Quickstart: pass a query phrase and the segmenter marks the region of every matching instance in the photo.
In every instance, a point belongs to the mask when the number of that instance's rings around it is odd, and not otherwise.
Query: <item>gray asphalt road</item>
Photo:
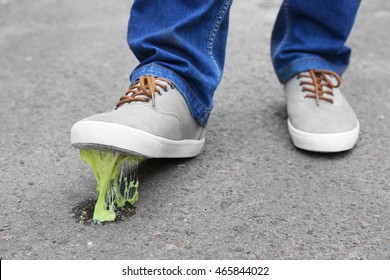
[[[137,204],[136,215],[120,223],[87,226],[76,222],[70,210],[79,203],[95,196],[95,183],[91,170],[80,160],[78,151],[70,146],[70,129],[73,123],[86,116],[111,109],[128,86],[128,74],[137,62],[126,46],[126,32],[130,3],[119,1],[0,0],[0,142],[0,257],[6,259],[323,259],[390,259],[390,130],[390,89],[389,85],[390,59],[390,2],[385,0],[364,1],[349,42],[353,49],[352,63],[343,80],[343,90],[360,119],[361,136],[354,151],[332,155],[315,154],[299,151],[292,146],[287,132],[285,105],[281,87],[274,76],[269,57],[270,34],[280,1],[262,0],[237,1],[233,4],[225,76],[215,96],[215,110],[209,123],[206,148],[201,155],[192,160],[157,160],[146,162],[141,168],[140,198]]]

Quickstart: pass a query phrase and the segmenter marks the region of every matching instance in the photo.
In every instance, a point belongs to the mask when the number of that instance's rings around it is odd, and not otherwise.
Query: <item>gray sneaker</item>
[[[298,74],[284,85],[284,90],[287,98],[288,128],[292,141],[296,147],[306,150],[320,152],[338,152],[348,150],[353,148],[358,138],[359,132],[359,123],[353,110],[339,90],[341,80],[339,76],[333,72],[320,70],[312,70]]]
[[[109,112],[91,116],[74,124],[71,131],[71,142],[73,146],[82,149],[105,149],[152,158],[177,158],[194,157],[200,153],[205,143],[205,129],[194,120],[183,96],[170,81],[152,76],[141,76],[120,99],[115,109]]]

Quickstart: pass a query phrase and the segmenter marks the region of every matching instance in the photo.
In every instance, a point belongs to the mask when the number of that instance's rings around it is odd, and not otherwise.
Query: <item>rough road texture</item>
[[[361,136],[354,151],[332,155],[325,155],[303,152],[293,147],[287,134],[285,104],[281,87],[274,76],[269,57],[270,34],[280,1],[268,0],[237,1],[233,4],[225,76],[215,96],[215,110],[209,123],[206,148],[201,155],[191,160],[150,160],[140,168],[140,196],[135,215],[120,223],[88,226],[76,223],[70,210],[81,202],[95,197],[95,181],[89,167],[81,161],[77,150],[70,146],[70,129],[73,123],[86,116],[111,109],[128,86],[128,75],[137,62],[126,46],[126,32],[130,3],[119,1],[0,0],[0,142],[0,257],[6,259],[340,259],[390,259],[390,92],[389,88],[390,56],[390,2],[386,0],[364,1],[349,42],[353,49],[352,63],[343,80],[343,90],[361,120]]]

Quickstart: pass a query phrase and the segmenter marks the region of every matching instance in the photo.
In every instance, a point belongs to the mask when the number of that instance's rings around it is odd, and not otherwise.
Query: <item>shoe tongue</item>
[[[160,80],[160,79],[156,77],[155,79],[154,77],[155,84],[156,82],[155,89],[156,89],[155,92],[156,94],[156,90],[159,89],[161,91],[163,90],[165,86],[169,86],[169,85],[166,81]],[[138,80],[137,82],[132,84],[132,86],[137,86],[140,90],[141,88],[141,82]],[[148,87],[147,85],[146,89],[150,91],[149,85]],[[160,86],[156,84],[158,83],[164,86],[160,87]]]
[[[169,88],[169,83],[163,80],[158,79],[160,78],[154,78],[155,86],[154,92],[151,92],[149,86],[150,85],[145,85],[147,92],[153,96],[149,96],[146,94],[144,94],[144,91],[141,92],[137,94],[136,96],[141,97],[145,97],[149,99],[149,101],[154,103],[155,101],[156,94],[164,92],[164,88],[166,87]],[[141,83],[139,80],[138,82],[133,84],[133,86],[137,86],[137,88],[141,91]],[[126,103],[126,105],[131,105],[129,104],[135,103],[144,102],[142,101],[133,101],[129,103]],[[130,96],[134,97],[135,92]],[[159,85],[156,84],[158,83]]]
[[[305,98],[309,98],[315,100],[319,107],[320,101],[323,103],[322,101],[327,101],[324,103],[330,103],[334,104],[335,95],[333,94],[336,88],[331,85],[338,85],[338,80],[334,76],[327,73],[316,72],[314,76],[312,71],[306,71],[301,73],[298,77],[297,82]],[[320,83],[320,86],[317,85]],[[316,90],[319,89],[319,91]]]
[[[166,81],[162,80],[158,79],[160,78],[156,78],[156,82],[160,83],[161,84],[165,87],[166,85],[169,89],[169,85]]]
[[[305,75],[305,76],[298,79],[301,82],[308,82],[312,83],[314,82],[310,75],[311,74],[307,71],[306,71],[301,73]],[[324,76],[329,79],[332,84],[337,84],[337,80],[334,76],[324,73],[323,74]],[[322,78],[321,81],[324,90],[333,90],[333,88],[331,87],[326,85],[326,83]],[[314,85],[305,85],[305,87],[309,87],[314,88]]]

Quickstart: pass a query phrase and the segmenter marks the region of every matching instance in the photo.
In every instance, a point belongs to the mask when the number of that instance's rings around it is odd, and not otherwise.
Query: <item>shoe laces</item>
[[[306,92],[305,98],[312,98],[316,99],[316,105],[318,106],[320,105],[319,101],[322,100],[329,102],[333,104],[333,89],[339,87],[341,83],[340,77],[335,73],[331,71],[323,70],[308,70],[310,71],[298,74],[298,79],[300,79],[300,86],[303,86],[302,91]],[[335,81],[330,78],[335,77]]]
[[[124,104],[136,101],[147,102],[151,99],[154,107],[155,105],[155,92],[162,96],[162,91],[167,92],[168,90],[168,84],[172,89],[175,85],[170,81],[166,79],[162,78],[158,78],[154,76],[148,75],[144,75],[146,76],[142,76],[138,79],[130,86],[128,91],[121,97],[120,97],[119,101],[116,105],[116,109],[117,109]]]

